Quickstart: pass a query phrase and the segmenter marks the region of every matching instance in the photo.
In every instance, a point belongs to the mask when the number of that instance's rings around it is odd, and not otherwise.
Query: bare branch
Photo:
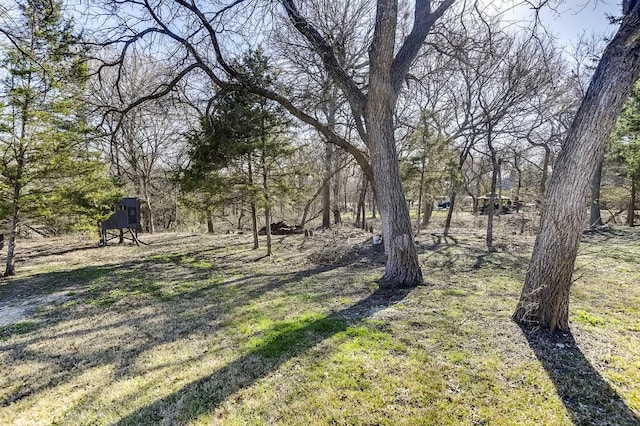
[[[356,116],[362,116],[362,112],[366,103],[366,97],[350,76],[349,77],[339,63],[332,46],[324,39],[317,29],[312,26],[305,18],[301,16],[293,0],[281,0],[284,7],[290,20],[296,29],[307,39],[314,49],[319,55],[327,71],[341,88],[348,100]]]
[[[395,91],[399,91],[403,81],[411,65],[436,21],[440,18],[449,7],[451,7],[455,0],[444,0],[434,12],[431,11],[431,0],[416,0],[413,28],[396,55],[392,65],[392,85]]]

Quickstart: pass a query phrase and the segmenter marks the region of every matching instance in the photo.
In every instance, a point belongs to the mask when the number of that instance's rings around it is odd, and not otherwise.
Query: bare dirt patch
[[[19,300],[15,299],[0,303],[0,326],[5,326],[23,321],[29,319],[30,316],[39,309],[51,303],[59,303],[69,297],[62,293],[57,293],[49,295],[37,297],[33,297],[18,301]]]

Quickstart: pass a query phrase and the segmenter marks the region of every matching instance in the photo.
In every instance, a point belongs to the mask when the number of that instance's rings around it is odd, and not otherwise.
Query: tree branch
[[[444,0],[435,11],[431,11],[431,0],[416,0],[413,28],[396,55],[393,61],[392,68],[392,86],[397,93],[401,87],[403,81],[407,74],[410,67],[418,53],[427,36],[435,23],[454,2],[456,0]]]
[[[352,155],[367,176],[372,178],[373,172],[365,153],[330,129],[315,118],[304,112],[293,104],[290,99],[272,90],[254,84],[245,76],[227,63],[220,48],[215,30],[207,17],[193,2],[185,0],[174,0],[174,2],[193,13],[206,30],[213,47],[217,62],[232,80],[225,80],[215,74],[213,70],[200,56],[190,41],[172,31],[154,12],[148,0],[144,0],[144,6],[150,14],[152,18],[160,28],[150,28],[142,31],[129,39],[119,41],[124,43],[124,48],[117,60],[103,66],[114,66],[122,63],[130,45],[141,39],[147,34],[158,33],[169,37],[183,45],[195,62],[185,67],[169,82],[160,85],[150,94],[137,99],[122,109],[111,109],[105,114],[114,113],[125,115],[143,103],[160,98],[170,93],[183,78],[193,71],[198,69],[204,72],[214,84],[227,90],[233,90],[244,89],[259,96],[275,101],[297,118],[313,127],[325,137],[327,141],[340,147]],[[358,97],[358,104],[364,102],[365,97],[350,78],[344,74],[344,82],[351,85]],[[295,6],[291,0],[281,0],[291,4],[296,12]],[[307,27],[316,32],[318,37],[322,38],[316,30],[309,26]],[[231,6],[238,5],[242,1],[235,1]],[[231,7],[229,6],[216,14],[216,16]],[[326,41],[322,40],[325,45],[330,49]],[[119,123],[114,131],[119,130]],[[303,24],[308,25],[301,17]],[[332,55],[334,62],[336,57]]]
[[[332,46],[327,42],[317,29],[312,26],[305,18],[301,16],[293,0],[280,0],[291,22],[298,32],[310,43],[314,50],[320,57],[324,66],[327,71],[340,87],[348,101],[357,122],[361,122],[366,101],[366,96],[360,89],[351,77],[350,78],[339,63]],[[367,140],[363,125],[358,127],[360,135],[366,143]]]

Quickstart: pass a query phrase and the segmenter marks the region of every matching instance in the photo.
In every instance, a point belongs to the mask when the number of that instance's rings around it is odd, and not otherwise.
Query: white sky
[[[541,20],[546,29],[555,36],[565,45],[575,44],[582,34],[589,38],[594,35],[599,39],[612,35],[617,28],[617,25],[610,25],[606,15],[621,16],[621,0],[550,0],[548,5],[542,8],[540,15]],[[484,0],[485,5],[490,9],[503,12],[505,19],[526,23],[531,22],[533,15],[532,9],[520,0]]]
[[[617,0],[583,0],[579,1],[567,1],[562,5],[557,8],[558,14],[548,10],[544,12],[543,20],[548,22],[549,28],[552,33],[567,43],[577,41],[578,37],[584,32],[587,37],[592,34],[599,36],[609,36],[617,29],[617,25],[610,24],[606,15],[621,16],[621,7]]]

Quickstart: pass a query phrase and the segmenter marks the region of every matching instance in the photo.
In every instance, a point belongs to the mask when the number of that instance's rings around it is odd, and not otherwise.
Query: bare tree
[[[167,2],[140,2],[126,0],[108,3],[121,12],[119,25],[109,35],[108,45],[121,45],[121,55],[106,61],[111,65],[122,65],[132,46],[149,38],[163,44],[162,53],[178,67],[173,76],[160,84],[145,97],[139,99],[119,112],[126,112],[149,99],[164,96],[179,82],[191,75],[205,76],[219,87],[230,88],[241,86],[254,93],[278,102],[297,118],[314,127],[329,141],[348,151],[375,185],[377,202],[382,216],[382,224],[387,261],[383,281],[393,287],[412,286],[422,282],[422,275],[413,240],[410,220],[401,183],[394,134],[394,110],[406,76],[430,31],[438,20],[453,4],[455,0],[444,0],[437,3],[427,0],[419,0],[415,5],[412,29],[399,44],[397,38],[399,31],[399,5],[397,0],[378,0],[372,27],[372,41],[365,46],[368,51],[368,70],[365,74],[366,80],[362,81],[347,73],[338,60],[339,48],[331,39],[323,36],[305,13],[309,8],[292,0],[281,0],[281,5],[290,23],[320,59],[326,72],[342,91],[349,104],[358,133],[367,148],[370,159],[355,145],[341,137],[312,115],[299,108],[281,91],[272,90],[254,84],[233,66],[229,60],[230,51],[237,50],[238,30],[249,20],[255,21],[257,5],[235,2],[228,6],[202,6],[183,0]],[[130,22],[124,12],[128,7],[133,18]],[[225,48],[224,43],[235,44],[232,49]],[[237,19],[229,20],[234,13]]]
[[[110,159],[112,172],[123,180],[142,203],[143,222],[148,232],[154,233],[157,221],[156,212],[156,202],[160,205],[160,197],[164,194],[168,181],[165,175],[167,170],[173,167],[186,125],[184,104],[176,104],[176,99],[167,98],[163,102],[156,100],[147,102],[132,109],[125,115],[113,115],[102,121],[103,137],[98,140],[101,149]],[[150,88],[150,84],[158,70],[158,65],[150,57],[132,56],[130,66],[117,73],[103,73],[101,84],[96,84],[90,95],[90,102],[100,108],[124,107],[145,94]],[[118,86],[118,92],[113,91],[114,86]]]
[[[603,54],[556,162],[543,205],[540,227],[529,268],[518,305],[513,318],[521,324],[538,326],[552,330],[569,330],[569,298],[578,246],[585,222],[585,202],[599,159],[602,155],[607,141],[614,128],[616,120],[640,73],[640,2],[624,2],[623,17],[619,30],[609,43]]]
[[[505,160],[504,149],[517,143],[527,129],[546,124],[548,116],[537,116],[535,109],[536,100],[542,96],[557,96],[562,67],[558,52],[554,49],[548,37],[542,36],[536,39],[518,37],[502,29],[503,23],[497,18],[488,18],[479,13],[465,19],[462,23],[448,23],[446,33],[436,35],[437,45],[431,46],[439,60],[428,59],[418,64],[424,66],[426,74],[441,69],[448,78],[442,82],[437,77],[429,79],[427,90],[435,95],[436,102],[430,106],[438,128],[454,142],[459,154],[458,167],[461,175],[465,171],[474,172],[473,168],[464,166],[474,152],[488,157],[492,165],[492,173],[487,228],[487,247],[491,250],[493,242],[493,219],[499,182],[500,166]],[[461,183],[453,186],[450,196],[451,205],[445,226],[445,235],[449,233],[456,197],[461,188]],[[478,186],[480,174],[466,173],[473,182]],[[479,191],[468,191],[476,197],[480,195]],[[434,62],[441,62],[439,66],[429,66]]]

